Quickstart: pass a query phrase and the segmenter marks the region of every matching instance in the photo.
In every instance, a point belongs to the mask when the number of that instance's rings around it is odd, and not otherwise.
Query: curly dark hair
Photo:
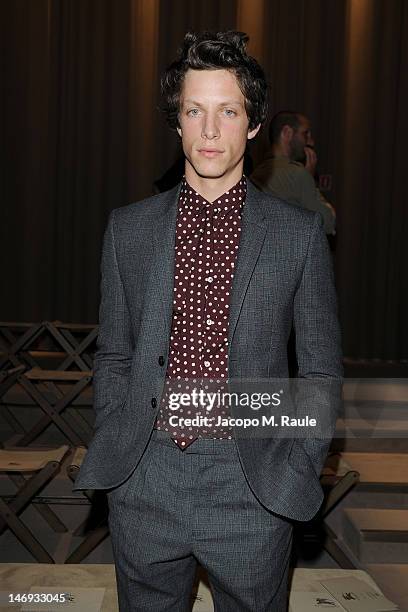
[[[236,31],[228,31],[226,32],[204,32],[200,34],[189,32],[185,35],[182,47],[179,49],[177,59],[168,66],[161,80],[161,89],[163,101],[162,107],[170,127],[175,128],[179,127],[180,96],[185,74],[189,69],[198,70],[204,70],[225,69],[233,72],[245,99],[245,107],[249,122],[250,130],[265,122],[267,114],[267,84],[263,70],[256,60],[247,54],[246,44],[250,38],[244,33]]]

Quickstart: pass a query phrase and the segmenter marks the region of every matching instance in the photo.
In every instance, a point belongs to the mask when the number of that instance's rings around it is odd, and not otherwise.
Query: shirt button
[[[154,396],[151,400],[151,404],[153,408],[156,408],[157,406],[157,401],[155,397]]]
[[[211,363],[208,361],[204,361],[204,365],[206,368],[210,367]]]
[[[205,280],[209,283],[212,283],[214,279],[212,278],[214,277],[210,276]]]
[[[215,322],[210,319],[209,318],[206,322],[208,326],[211,326],[213,324],[215,324],[213,323]]]
[[[163,356],[160,356],[158,360],[158,362],[160,366],[164,366],[165,361]]]

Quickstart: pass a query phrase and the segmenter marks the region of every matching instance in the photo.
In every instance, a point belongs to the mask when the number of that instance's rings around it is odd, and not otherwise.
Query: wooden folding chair
[[[85,521],[75,530],[74,535],[84,535],[84,538],[80,545],[69,555],[65,562],[67,564],[74,564],[79,563],[103,541],[109,534],[109,530],[107,521],[108,513],[108,508],[106,498],[98,497],[98,501],[102,502],[96,508],[96,503],[94,506],[98,513],[98,517],[94,519],[92,528],[89,530],[86,525],[88,520]],[[68,475],[74,484],[81,465],[86,453],[86,448],[82,447],[78,447],[73,456],[70,464],[67,469]],[[92,505],[95,500],[95,492],[91,490],[85,490],[83,493]]]
[[[53,380],[52,376],[44,377],[40,384],[29,385],[30,380],[38,369],[44,370],[49,373],[54,370],[63,371],[84,372],[89,375],[92,367],[98,327],[94,325],[66,324],[58,321],[50,322],[45,321],[34,325],[27,323],[0,323],[0,393],[2,415],[11,427],[14,433],[10,443],[24,446],[29,444],[40,434],[35,434],[35,430],[26,431],[24,420],[25,412],[20,410],[26,406],[38,406],[45,412],[50,413],[46,403],[53,406],[69,392],[74,391],[70,409],[66,414],[71,421],[71,429],[85,434],[77,437],[61,422],[65,435],[72,444],[76,445],[88,442],[92,434],[91,429],[80,408],[92,405],[92,386],[86,384],[82,387],[85,381],[79,374],[76,389],[72,389],[72,373],[65,382],[60,378]],[[16,376],[12,385],[8,384],[7,389],[2,389],[2,371],[21,366],[31,373],[26,377]],[[33,385],[43,398],[32,398],[36,394]],[[43,419],[42,425],[46,425],[47,419]]]
[[[66,370],[74,364],[81,370],[85,371],[93,369],[93,357],[96,347],[96,340],[98,333],[98,326],[81,324],[68,324],[59,322],[47,323],[49,330],[65,349],[66,357],[58,367],[59,370]]]
[[[58,321],[50,322],[46,321],[38,324],[20,323],[0,323],[0,369],[7,367],[23,364],[31,368],[42,367],[56,369],[64,371],[72,368],[87,371],[92,369],[93,356],[96,346],[96,339],[98,332],[98,325],[68,324]]]
[[[320,481],[323,488],[326,492],[325,499],[321,511],[322,518],[326,518],[328,515],[346,494],[356,485],[359,480],[359,472],[354,469],[344,458],[342,453],[333,453],[328,456],[323,469]]]
[[[39,368],[34,368],[21,375],[18,382],[34,402],[45,413],[38,422],[16,442],[16,446],[27,446],[39,437],[47,428],[50,424],[54,423],[72,445],[79,445],[88,444],[92,436],[92,426],[75,411],[70,415],[74,421],[74,426],[71,425],[63,413],[92,382],[92,371],[71,371],[43,370]]]
[[[299,525],[298,529],[301,538],[300,541],[307,545],[306,548],[309,552],[315,550],[320,552],[323,547],[342,569],[352,569],[354,565],[338,544],[337,537],[335,533],[325,520],[335,507],[354,486],[358,482],[359,476],[358,472],[352,469],[342,458],[340,454],[330,454],[325,463],[320,479],[321,484],[325,493],[323,503],[317,515],[312,521]]]
[[[0,401],[1,413],[4,419],[5,419],[15,432],[21,433],[23,431],[20,424],[13,413],[6,404],[3,403],[3,399],[7,392],[15,385],[21,374],[25,371],[26,367],[22,364],[8,370],[0,370]]]
[[[320,481],[322,485],[325,495],[324,501],[319,513],[325,535],[324,548],[339,565],[342,569],[355,569],[354,565],[336,542],[337,538],[335,533],[329,526],[325,520],[337,505],[350,491],[359,481],[359,472],[354,469],[343,457],[341,453],[333,453],[328,456],[323,469]]]
[[[97,336],[98,330],[97,326],[93,325],[69,324],[64,324],[59,321],[49,322],[43,322],[43,335],[47,338],[50,345],[48,357],[51,357],[53,353],[61,361],[55,367],[55,369],[64,371],[73,366],[82,371],[87,371],[91,369],[93,360],[92,347],[94,348],[94,342]]]
[[[58,448],[47,450],[42,449],[24,450],[14,448],[0,449],[0,472],[6,473],[19,488],[15,494],[8,503],[0,496],[0,536],[8,527],[39,563],[54,563],[54,560],[25,524],[21,520],[19,516],[45,486],[59,472],[61,464],[69,449],[67,444]],[[32,504],[47,521],[56,532],[68,531],[65,526],[46,504]]]
[[[29,349],[36,341],[43,331],[43,323],[32,324],[30,323],[12,323],[0,322],[0,369],[8,368],[23,365],[34,368],[37,364],[30,354]]]

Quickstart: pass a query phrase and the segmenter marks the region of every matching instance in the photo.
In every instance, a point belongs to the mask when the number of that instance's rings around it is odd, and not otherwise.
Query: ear
[[[249,140],[253,139],[256,136],[259,131],[261,127],[261,124],[258,124],[253,130],[249,131],[248,130],[248,134],[247,139]]]
[[[180,127],[175,128],[177,129],[177,132],[180,137],[182,137],[182,131]]]
[[[292,127],[288,125],[284,125],[281,132],[281,137],[284,142],[288,142],[292,139],[294,132],[293,128]]]

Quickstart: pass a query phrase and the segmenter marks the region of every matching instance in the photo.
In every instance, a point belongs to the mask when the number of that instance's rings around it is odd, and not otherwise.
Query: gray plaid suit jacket
[[[99,339],[94,368],[94,389],[96,418],[94,436],[75,485],[76,489],[103,489],[117,486],[127,478],[137,465],[148,443],[154,424],[165,379],[172,315],[175,232],[179,187],[170,191],[113,211],[106,230],[101,267],[102,274]],[[241,237],[230,302],[229,341],[229,377],[234,378],[283,378],[288,376],[287,343],[293,325],[295,329],[298,377],[342,380],[340,337],[331,259],[320,215],[291,205],[259,191],[249,182],[243,215]],[[248,440],[236,439],[242,467],[252,491],[267,508],[286,517],[302,521],[311,519],[320,507],[323,497],[319,479],[330,439],[257,439]],[[337,411],[328,405],[329,417],[334,429]]]

